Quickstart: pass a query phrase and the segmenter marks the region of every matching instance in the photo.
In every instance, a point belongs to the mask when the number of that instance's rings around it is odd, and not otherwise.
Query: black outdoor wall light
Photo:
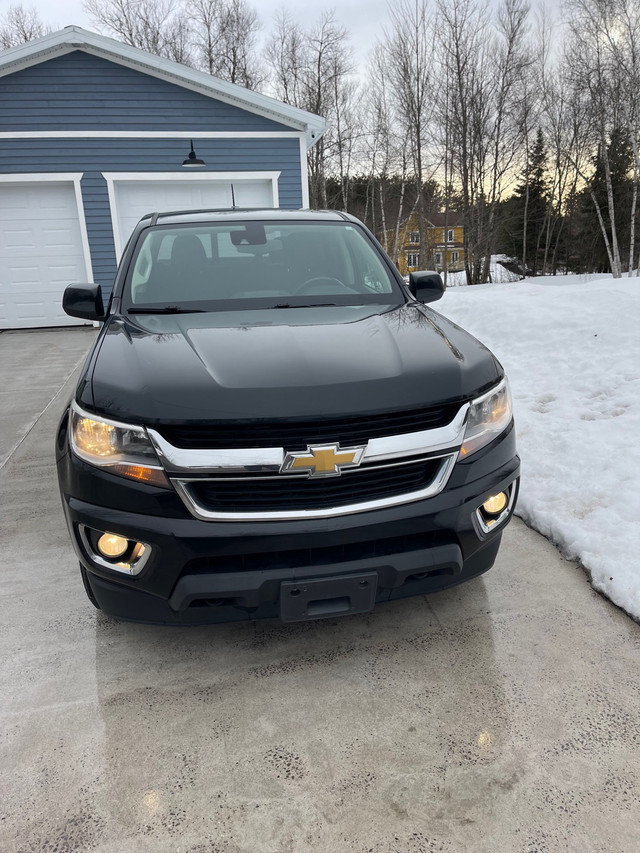
[[[188,155],[187,159],[184,160],[182,164],[183,167],[202,167],[206,165],[205,161],[198,158],[195,152],[193,144],[193,140],[191,140],[191,149]]]

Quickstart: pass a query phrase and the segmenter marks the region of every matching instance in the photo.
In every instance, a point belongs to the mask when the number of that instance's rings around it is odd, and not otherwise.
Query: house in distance
[[[442,273],[445,269],[449,272],[456,272],[464,269],[464,228],[460,214],[449,212],[447,214],[437,213],[432,215],[426,223],[426,246],[421,246],[418,218],[413,214],[401,224],[401,248],[398,258],[398,269],[403,276],[418,270],[432,269]]]

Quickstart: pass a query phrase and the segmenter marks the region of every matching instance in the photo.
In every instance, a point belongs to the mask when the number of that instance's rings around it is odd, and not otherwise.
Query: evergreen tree
[[[630,211],[633,186],[631,176],[633,165],[633,154],[627,130],[619,127],[613,129],[607,148],[613,193],[616,204],[616,225],[622,260],[628,259],[629,247]],[[586,188],[580,195],[581,205],[581,227],[579,237],[583,252],[584,260],[582,266],[586,271],[610,272],[610,265],[604,241],[592,198],[589,192]],[[604,218],[607,233],[611,238],[611,227],[607,212],[607,199],[604,160],[599,149],[593,160],[594,171],[589,182]]]
[[[545,233],[549,208],[550,193],[546,172],[547,155],[542,130],[538,129],[535,143],[530,152],[519,182],[512,196],[503,204],[500,248],[504,253],[517,260],[524,274],[540,275],[544,255]]]

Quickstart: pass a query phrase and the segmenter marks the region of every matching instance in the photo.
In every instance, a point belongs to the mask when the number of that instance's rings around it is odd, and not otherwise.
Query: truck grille
[[[442,458],[432,458],[408,464],[398,464],[344,471],[340,477],[330,477],[313,479],[293,476],[276,476],[264,478],[235,478],[196,480],[189,482],[186,486],[192,500],[200,507],[208,511],[223,512],[227,511],[252,513],[294,510],[311,510],[357,504],[420,491],[429,486],[437,476],[443,464]]]
[[[281,421],[241,420],[230,422],[212,422],[208,424],[186,425],[163,425],[154,427],[163,437],[175,447],[186,449],[218,449],[283,447],[287,450],[305,449],[308,444],[339,443],[343,446],[365,443],[372,439],[437,428],[450,423],[460,409],[460,402],[437,407],[344,418],[317,419],[312,421],[290,419]]]

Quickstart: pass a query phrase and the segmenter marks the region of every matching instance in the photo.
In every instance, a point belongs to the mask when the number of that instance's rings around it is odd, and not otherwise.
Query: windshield
[[[295,307],[309,305],[395,304],[404,300],[400,290],[380,253],[356,225],[342,222],[236,221],[219,224],[206,223],[186,226],[159,226],[144,232],[138,244],[125,286],[123,305],[131,313],[144,313],[157,309],[171,312],[236,309],[246,307]]]

